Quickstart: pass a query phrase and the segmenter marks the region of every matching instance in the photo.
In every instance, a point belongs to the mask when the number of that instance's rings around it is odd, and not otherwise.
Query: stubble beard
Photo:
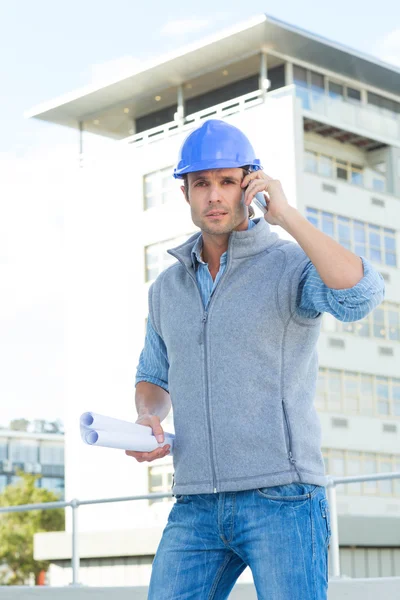
[[[207,220],[207,217],[195,219],[199,222],[197,222],[193,219],[194,223],[204,232],[210,235],[225,235],[229,234],[234,230],[244,221],[246,217],[241,210],[237,210],[232,217],[228,212],[228,215],[223,218],[225,221],[227,216],[230,215],[229,221],[212,223]]]

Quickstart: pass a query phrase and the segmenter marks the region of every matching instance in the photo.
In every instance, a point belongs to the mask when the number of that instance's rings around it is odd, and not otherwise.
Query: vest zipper
[[[213,450],[211,426],[210,407],[209,391],[208,387],[209,383],[208,379],[207,360],[207,346],[206,342],[207,338],[206,333],[206,329],[207,321],[211,306],[219,292],[223,281],[230,270],[231,262],[230,256],[231,242],[231,237],[228,243],[228,258],[224,273],[223,273],[213,294],[210,298],[207,306],[207,310],[204,309],[203,301],[196,277],[179,257],[174,257],[179,260],[186,270],[193,281],[198,292],[203,316],[202,315],[203,333],[204,344],[205,366],[206,389],[207,401],[207,407],[208,429],[210,441],[210,454],[213,480],[212,484],[213,488],[213,493],[217,493],[216,480],[216,475],[214,463],[214,454]]]
[[[209,312],[205,311],[202,318],[203,326],[204,348],[205,374],[206,381],[207,399],[207,409],[208,429],[210,441],[210,445],[211,461],[213,481],[213,493],[217,493],[216,482],[216,476],[214,462],[214,456],[212,440],[210,409],[209,386],[208,378],[207,355],[207,343],[206,328],[208,313]]]
[[[292,452],[292,437],[290,425],[287,413],[284,399],[282,399],[282,407],[283,409],[286,426],[288,430],[288,441],[289,439],[288,456],[289,460],[293,465],[295,469],[300,481],[302,481],[301,476],[297,468],[296,463],[296,459],[294,459]]]

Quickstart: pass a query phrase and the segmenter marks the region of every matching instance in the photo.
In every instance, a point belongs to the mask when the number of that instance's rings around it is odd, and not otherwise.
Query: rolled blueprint
[[[150,427],[113,418],[91,412],[86,412],[81,415],[80,420],[80,431],[83,442],[89,445],[145,452],[149,452],[167,444],[170,444],[170,455],[173,453],[174,434],[164,432],[164,443],[158,443]]]

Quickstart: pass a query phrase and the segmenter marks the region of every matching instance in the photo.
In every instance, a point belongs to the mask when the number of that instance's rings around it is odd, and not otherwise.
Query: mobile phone
[[[252,200],[254,203],[263,213],[264,214],[268,212],[268,210],[264,195],[262,192],[258,192],[260,193],[256,193]],[[244,194],[247,187],[243,190],[243,197],[244,199]]]
[[[260,193],[256,193],[252,200],[254,203],[263,213],[264,214],[268,212],[268,210],[264,195],[262,192],[258,192]]]

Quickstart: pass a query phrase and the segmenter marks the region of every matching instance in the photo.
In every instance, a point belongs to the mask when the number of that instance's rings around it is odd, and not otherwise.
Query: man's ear
[[[186,196],[185,186],[181,185],[183,186],[180,186],[180,188],[184,196],[187,203],[190,204],[188,198]]]

